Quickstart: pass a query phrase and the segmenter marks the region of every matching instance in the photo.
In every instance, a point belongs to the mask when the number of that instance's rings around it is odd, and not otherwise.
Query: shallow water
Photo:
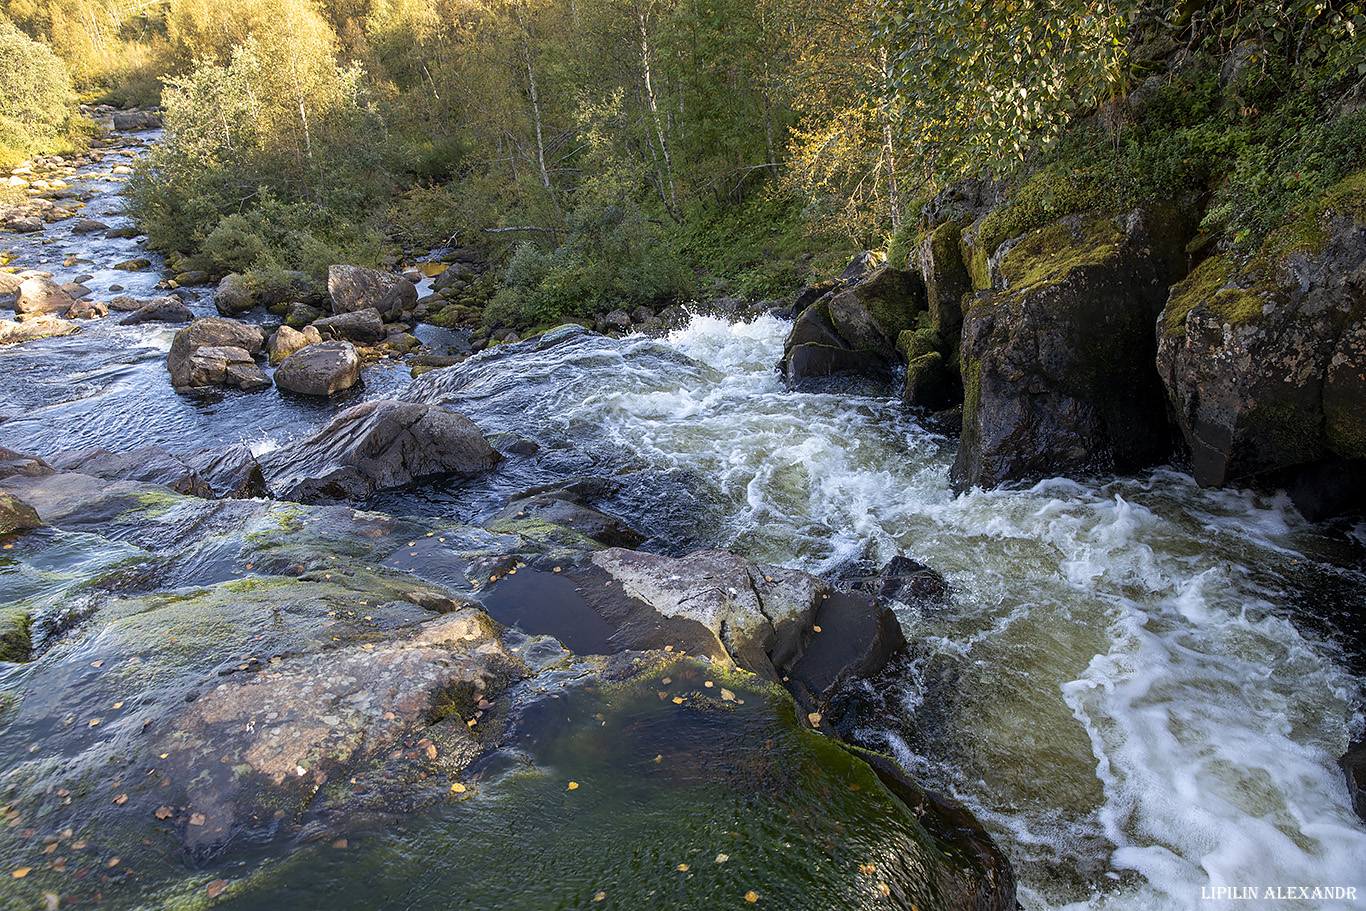
[[[510,457],[491,475],[382,495],[367,505],[393,513],[475,520],[495,512],[517,490],[584,474],[619,478],[621,487],[598,504],[649,534],[645,548],[673,554],[708,546],[832,576],[868,571],[901,552],[941,570],[952,583],[953,595],[942,608],[900,611],[913,650],[896,672],[869,684],[882,712],[865,720],[862,737],[893,753],[920,778],[968,803],[999,839],[1015,865],[1025,908],[1214,909],[1249,905],[1208,898],[1220,887],[1355,887],[1358,900],[1258,901],[1257,908],[1359,908],[1366,897],[1366,827],[1352,813],[1336,758],[1364,728],[1360,617],[1366,614],[1366,527],[1305,524],[1282,497],[1199,490],[1187,475],[1166,468],[1114,481],[1047,481],[1027,489],[952,494],[946,478],[954,443],[926,428],[890,399],[789,393],[774,370],[787,326],[771,317],[740,325],[701,316],[665,340],[581,336],[538,350],[532,345],[497,350],[414,382],[404,396],[452,403],[488,432],[511,431],[540,445],[535,457]],[[348,400],[319,404],[268,391],[181,397],[170,389],[163,364],[173,329],[116,326],[113,319],[90,323],[80,335],[0,348],[6,404],[0,414],[0,445],[45,454],[94,444],[120,450],[155,442],[173,451],[244,440],[263,450],[316,428],[348,401],[397,394],[407,386],[407,369],[394,363],[368,368],[364,388]],[[104,544],[85,554],[72,535],[70,556],[35,573],[6,570],[0,585],[54,592],[87,563],[122,559]],[[59,231],[50,245],[26,239],[15,266],[34,267],[73,255]],[[92,248],[85,269],[107,283],[108,266],[136,252],[131,241]],[[418,848],[393,835],[394,857]],[[191,304],[207,316],[212,306],[203,294]]]
[[[1362,727],[1363,688],[1351,619],[1366,609],[1361,530],[1305,524],[1282,497],[1199,490],[1187,475],[1165,469],[1110,482],[1046,481],[1029,489],[952,495],[946,480],[952,444],[920,426],[893,401],[790,393],[774,372],[786,326],[768,317],[744,326],[700,317],[664,342],[586,337],[532,353],[491,356],[414,382],[408,396],[451,403],[488,429],[515,431],[541,444],[544,460],[607,473],[628,471],[693,503],[690,542],[825,574],[876,566],[902,552],[943,571],[954,587],[947,607],[900,614],[914,650],[898,674],[878,683],[885,713],[861,732],[930,782],[970,804],[1005,843],[1017,867],[1025,906],[1209,908],[1217,886],[1334,886],[1366,892],[1366,829],[1352,812],[1336,759]],[[626,513],[654,533],[657,549],[679,549],[678,524]],[[428,502],[458,510],[459,491],[444,491]]]

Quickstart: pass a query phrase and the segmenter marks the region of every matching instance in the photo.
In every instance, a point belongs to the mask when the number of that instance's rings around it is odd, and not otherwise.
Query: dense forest
[[[1202,243],[1252,253],[1294,215],[1366,165],[1366,36],[1361,4],[1312,0],[1184,0],[1155,4],[1126,0],[318,0],[0,0],[0,165],[84,141],[75,101],[165,106],[167,135],[130,186],[130,203],[154,246],[213,272],[300,269],[320,276],[331,262],[378,263],[444,245],[479,247],[496,267],[477,292],[484,319],[525,327],[623,305],[716,296],[778,297],[860,248],[904,258],[920,230],[922,206],[957,179],[988,176],[1006,180],[1011,192],[992,229],[1006,236],[1075,211],[1122,208],[1150,198],[1185,199],[1203,215]]]

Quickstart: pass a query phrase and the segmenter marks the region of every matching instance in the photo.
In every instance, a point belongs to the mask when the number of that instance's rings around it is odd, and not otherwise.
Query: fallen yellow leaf
[[[885,897],[890,897],[891,893],[891,887],[885,882],[879,881],[877,885],[878,891]]]
[[[810,724],[814,727],[819,727],[822,719],[820,712],[811,712],[807,717]]]
[[[451,786],[451,792],[459,794],[464,793],[468,790],[466,786],[463,783],[457,782]]]
[[[682,704],[684,701],[682,697],[674,697],[672,700],[673,703],[678,704]]]
[[[210,899],[216,898],[224,892],[228,885],[227,881],[222,879],[218,879],[209,883],[206,888],[206,893]]]
[[[756,892],[750,891],[745,894],[744,898],[746,902],[753,903],[757,903],[759,897]]]
[[[567,788],[569,790],[574,790],[579,787],[579,783],[573,781],[569,781]]]
[[[122,793],[113,798],[113,802],[117,805],[121,806],[128,801],[128,796],[126,793]]]
[[[21,879],[28,875],[32,869],[31,867],[22,867],[14,870],[11,874],[12,878]]]
[[[679,872],[688,872],[690,868],[687,863],[679,863],[675,869]]]
[[[168,806],[159,807],[155,813],[156,818],[163,820],[170,818],[173,814],[172,808]]]
[[[189,820],[189,824],[195,826],[203,826],[206,821],[204,814],[200,813],[193,813]]]
[[[719,864],[726,863],[729,859],[729,855],[722,853],[716,856],[715,863]]]
[[[594,895],[593,900],[595,902],[600,902],[606,899],[606,894],[604,891],[600,891]]]

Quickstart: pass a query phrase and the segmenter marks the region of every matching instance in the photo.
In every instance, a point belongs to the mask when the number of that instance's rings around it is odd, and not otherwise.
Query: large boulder
[[[163,117],[158,111],[136,110],[115,112],[112,116],[112,121],[114,129],[121,132],[137,132],[161,128],[163,124]]]
[[[840,592],[816,577],[794,570],[754,563],[721,551],[700,551],[680,559],[614,548],[592,553],[586,563],[568,570],[579,594],[612,629],[611,642],[617,648],[642,649],[668,648],[706,657],[724,666],[738,667],[774,681],[784,681],[804,705],[818,710],[848,677],[875,675],[906,642],[893,611],[868,596]]]
[[[196,320],[189,326],[177,332],[167,358],[167,365],[173,385],[179,388],[191,388],[222,384],[248,389],[263,388],[270,385],[269,379],[256,367],[252,356],[260,351],[264,343],[264,334],[261,329],[230,319],[211,317]],[[200,355],[201,349],[210,349]]]
[[[307,325],[302,331],[296,330],[287,325],[283,325],[272,335],[268,345],[268,352],[269,362],[274,365],[307,346],[323,340],[317,329]]]
[[[1184,274],[1187,222],[1175,213],[1162,210],[1114,216],[1095,214],[1069,217],[1002,245],[998,286],[973,298],[964,316],[961,354],[964,395],[963,428],[951,479],[957,489],[1078,472],[1134,470],[1163,461],[1170,453],[1170,435],[1161,381],[1155,368],[1156,342],[1152,328],[1171,284]]]
[[[120,321],[120,325],[135,325],[147,322],[161,322],[182,323],[194,321],[195,316],[186,303],[177,296],[164,296],[152,299]]]
[[[77,323],[49,316],[41,316],[34,319],[29,319],[22,322],[8,321],[0,321],[0,345],[20,343],[42,338],[62,336],[79,332],[81,327]]]
[[[269,307],[277,304],[296,301],[310,302],[319,299],[318,291],[313,281],[306,273],[286,270],[278,272],[242,274],[231,273],[220,280],[215,295],[215,306],[223,316],[234,316],[257,307]]]
[[[925,310],[925,295],[923,283],[918,275],[890,267],[882,267],[848,289],[836,288],[810,305],[799,315],[785,342],[780,368],[790,383],[799,388],[807,388],[827,377],[847,374],[885,379],[898,364],[897,340],[902,332],[916,328],[920,314]]]
[[[360,380],[360,360],[353,344],[345,341],[323,341],[305,347],[283,359],[275,371],[275,382],[279,388],[302,395],[319,396],[330,396],[353,387]]]
[[[1158,366],[1189,453],[1194,477],[1203,487],[1255,481],[1286,487],[1307,516],[1319,518],[1366,505],[1366,223],[1346,215],[1323,215],[1301,228],[1312,239],[1280,257],[1261,257],[1241,268],[1226,254],[1209,259],[1173,290],[1159,325]]]
[[[23,280],[17,291],[17,298],[14,309],[19,314],[30,314],[41,315],[65,313],[74,302],[74,298],[64,290],[60,284],[50,278],[36,276]]]
[[[349,408],[308,439],[282,447],[260,458],[272,489],[283,498],[310,502],[362,498],[378,490],[400,487],[425,477],[478,472],[489,468],[502,458],[487,444],[477,425],[464,416],[441,407],[389,401],[372,401]]]
[[[155,445],[150,445],[124,452],[114,452],[98,447],[58,453],[48,460],[53,468],[62,471],[70,471],[105,479],[134,481],[162,485],[182,494],[208,498],[213,496],[212,488],[197,472],[178,457]]]
[[[342,314],[370,308],[376,309],[382,318],[391,320],[417,302],[417,291],[413,283],[402,276],[349,265],[334,265],[329,268],[327,285],[333,313]]]
[[[250,352],[243,348],[232,346],[201,346],[193,351],[185,362],[185,373],[175,378],[175,388],[198,388],[221,385],[237,387],[246,391],[254,391],[270,387],[271,381],[256,363]]]
[[[386,336],[386,330],[379,311],[372,307],[341,313],[314,321],[310,326],[325,340],[344,340],[359,344],[373,344],[383,341]]]
[[[0,299],[4,299],[17,294],[20,287],[24,283],[25,278],[17,274],[8,272],[0,271]]]

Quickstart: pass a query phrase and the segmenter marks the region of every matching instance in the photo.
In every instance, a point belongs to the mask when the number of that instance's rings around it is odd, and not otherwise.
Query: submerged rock
[[[68,335],[80,331],[81,326],[77,323],[48,316],[43,316],[19,322],[5,320],[0,322],[0,345],[21,343],[38,339]]]
[[[488,469],[501,458],[488,444],[475,424],[463,416],[446,408],[389,401],[374,401],[352,406],[311,437],[299,443],[289,444],[260,458],[272,488],[283,498],[311,502],[365,498],[378,490],[403,486],[417,479],[455,473],[471,473]]]

